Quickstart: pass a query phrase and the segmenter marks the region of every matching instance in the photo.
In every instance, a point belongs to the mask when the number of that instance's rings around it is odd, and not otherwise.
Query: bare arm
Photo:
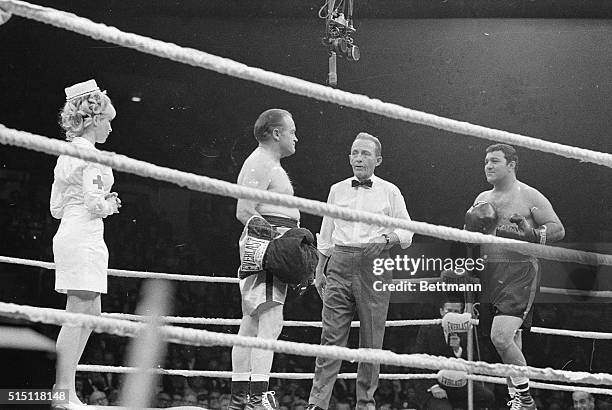
[[[564,226],[557,215],[548,199],[542,194],[535,189],[531,195],[532,205],[530,209],[534,222],[538,227],[546,226],[546,242],[554,242],[562,240],[565,234]]]
[[[249,187],[258,189],[267,190],[271,181],[271,169],[265,164],[256,164],[254,165],[245,163],[241,172],[238,178],[238,184]],[[250,218],[255,215],[260,215],[256,208],[258,204],[256,201],[245,199],[238,199],[236,211],[236,216],[239,221],[245,225]]]

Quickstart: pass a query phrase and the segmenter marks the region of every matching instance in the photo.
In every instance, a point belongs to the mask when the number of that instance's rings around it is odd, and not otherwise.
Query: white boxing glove
[[[448,343],[448,335],[454,333],[464,333],[468,332],[471,328],[471,313],[466,313],[458,314],[460,313],[449,312],[443,316],[441,324],[444,332],[445,338]]]
[[[447,387],[456,388],[460,388],[466,386],[467,382],[467,372],[463,371],[443,369],[437,373],[437,379],[440,385]]]

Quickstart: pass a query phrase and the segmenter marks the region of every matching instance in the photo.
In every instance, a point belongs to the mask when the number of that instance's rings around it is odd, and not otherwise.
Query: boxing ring
[[[99,317],[70,313],[60,310],[0,302],[0,315],[26,319],[33,322],[57,325],[67,324],[90,327],[96,332],[134,338],[143,337],[148,326],[152,326],[163,341],[194,346],[241,346],[309,357],[320,356],[355,362],[360,361],[427,370],[420,374],[381,374],[380,379],[437,379],[437,374],[430,371],[446,369],[468,372],[468,380],[504,384],[507,376],[528,376],[533,388],[568,391],[581,390],[595,394],[612,395],[612,374],[560,370],[440,357],[421,354],[399,354],[385,350],[354,349],[335,346],[322,346],[288,341],[268,340],[175,326],[179,325],[211,325],[238,326],[241,319],[159,316],[153,320],[148,316],[108,312]],[[554,154],[612,168],[612,155],[570,146],[445,118],[279,74],[252,67],[200,51],[121,31],[69,13],[14,0],[0,0],[0,22],[5,22],[12,14],[31,19],[145,53],[262,84],[292,93],[434,128]],[[158,166],[111,152],[83,150],[63,141],[8,128],[0,124],[0,143],[54,155],[68,155],[109,166],[115,170],[167,182],[196,191],[296,208],[307,213],[404,229],[440,239],[472,243],[512,244],[517,251],[543,259],[599,266],[612,266],[612,255],[581,251],[528,243],[417,221],[407,221],[330,205],[318,201],[258,190],[207,177]],[[155,369],[90,365],[79,365],[78,371],[133,374],[139,372],[190,377],[230,378],[232,372]],[[108,276],[211,283],[237,284],[237,278],[108,269]],[[532,327],[531,332],[559,336],[612,340],[611,333]],[[23,265],[53,270],[54,264],[47,262],[0,256],[0,263]],[[396,320],[387,322],[387,327],[440,324],[442,319],[426,320]],[[313,373],[272,373],[270,377],[285,379],[312,379]],[[320,328],[321,322],[285,321],[284,326]],[[573,291],[580,295],[594,297],[610,297],[612,292]],[[551,293],[565,293],[560,289],[549,288],[541,291]],[[339,378],[354,379],[356,374],[344,373]],[[360,322],[353,322],[352,327],[358,327]]]

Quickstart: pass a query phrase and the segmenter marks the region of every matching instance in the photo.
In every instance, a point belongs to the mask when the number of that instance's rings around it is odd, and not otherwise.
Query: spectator
[[[336,405],[336,410],[350,410],[350,405],[348,402],[344,401],[338,401]]]
[[[214,410],[221,409],[220,398],[221,394],[217,391],[211,391],[209,395],[209,409]]]
[[[208,393],[204,394],[199,394],[197,397],[198,401],[198,405],[202,407],[207,408],[209,407]]]
[[[196,395],[192,393],[189,393],[185,395],[183,400],[183,404],[187,406],[196,406],[198,400]]]
[[[93,405],[108,406],[109,402],[105,393],[101,391],[96,390],[90,395],[89,400],[89,404]]]
[[[183,395],[180,393],[176,392],[172,394],[172,406],[179,406],[183,405]]]
[[[448,334],[448,340],[441,325],[429,325],[420,327],[417,337],[415,353],[426,353],[436,356],[453,357],[467,359],[467,338],[466,333]],[[467,398],[467,386],[461,387],[448,387],[442,383],[438,384],[431,380],[427,380],[418,383],[420,387],[422,400],[425,409],[451,409],[465,405]],[[493,403],[494,397],[491,389],[485,384],[477,381],[474,385],[474,402],[485,407]],[[442,318],[449,313],[463,313],[464,303],[446,300],[440,306],[439,313]]]
[[[294,404],[293,409],[296,410],[306,410],[306,409],[308,405],[306,401],[301,399],[299,399],[294,402]]]
[[[171,406],[172,404],[172,398],[168,392],[162,391],[157,394],[157,403],[156,407],[161,408],[167,408]]]
[[[108,395],[108,401],[110,406],[117,406],[119,403],[119,390],[115,389],[111,389]]]
[[[572,393],[573,407],[574,410],[595,410],[595,401],[593,395],[587,392],[581,391],[576,391]]]

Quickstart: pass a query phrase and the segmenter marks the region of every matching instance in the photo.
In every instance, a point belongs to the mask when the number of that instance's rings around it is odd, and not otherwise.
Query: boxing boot
[[[249,381],[231,381],[231,393],[230,402],[226,410],[245,410],[246,406],[248,402],[249,390]]]

